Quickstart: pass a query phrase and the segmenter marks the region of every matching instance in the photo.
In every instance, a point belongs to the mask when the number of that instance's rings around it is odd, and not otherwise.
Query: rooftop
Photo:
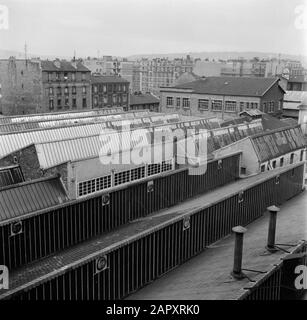
[[[28,182],[24,182],[0,189],[0,222],[19,216],[66,202],[68,198],[59,176],[35,180]]]
[[[280,79],[276,78],[260,78],[238,77],[206,77],[208,78],[201,79],[187,83],[175,86],[169,88],[165,87],[162,88],[161,91],[167,91],[170,89],[190,89],[194,93],[205,94],[228,95],[245,96],[249,96],[260,97],[264,95],[266,91],[272,87]]]
[[[0,299],[17,291],[28,286],[33,286],[47,280],[55,275],[76,267],[94,259],[102,254],[105,254],[124,244],[129,243],[164,226],[171,224],[181,219],[185,216],[206,208],[236,194],[241,191],[248,189],[279,174],[297,166],[298,164],[274,170],[234,182],[200,196],[188,200],[173,207],[134,221],[121,227],[115,232],[108,233],[62,251],[56,254],[36,262],[23,267],[18,270],[14,271],[10,274],[10,289],[0,293]],[[222,263],[226,265],[223,255]],[[296,238],[299,233],[295,231]],[[261,244],[263,241],[263,237],[261,237]],[[233,246],[231,250],[233,253]]]
[[[90,70],[86,67],[79,61],[76,61],[76,63],[74,66],[73,62],[68,61],[64,60],[57,60],[53,61],[47,60],[42,60],[41,62],[41,66],[43,71],[58,72],[74,72],[78,71],[83,72],[90,72]]]
[[[247,279],[236,281],[229,276],[233,266],[234,235],[231,235],[213,244],[200,254],[184,264],[128,297],[128,299],[135,300],[154,300],[166,299],[183,300],[187,299],[198,300],[236,299],[247,291],[242,288],[254,285]],[[265,249],[269,216],[267,214],[247,226],[247,231],[244,235],[243,264],[242,268],[267,272],[273,269],[275,264],[279,264],[286,253],[279,251],[273,254],[268,254]],[[301,239],[307,239],[307,234],[305,213],[307,210],[307,193],[306,191],[283,204],[277,218],[276,243],[284,243],[289,245],[282,248],[289,251],[293,249],[292,245],[297,245]],[[243,271],[251,279],[256,281],[264,276],[258,273]]]
[[[123,78],[115,75],[109,76],[105,76],[99,75],[95,76],[93,75],[92,74],[91,79],[92,84],[99,83],[124,83],[128,84],[130,82]]]
[[[144,93],[146,94],[140,93],[142,94],[130,94],[130,105],[135,105],[152,104],[156,104],[160,102],[160,100],[156,97],[153,95],[149,93]]]

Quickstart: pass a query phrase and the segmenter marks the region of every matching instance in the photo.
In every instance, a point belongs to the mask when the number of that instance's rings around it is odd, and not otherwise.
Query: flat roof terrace
[[[148,300],[155,299],[160,300],[169,299],[182,300],[186,299],[197,300],[225,300],[236,299],[246,291],[242,288],[250,287],[254,284],[247,279],[238,281],[233,279],[230,275],[233,266],[234,244],[234,235],[231,235],[209,246],[206,250],[174,270],[166,274],[159,279],[126,298],[132,300]],[[265,249],[267,238],[269,219],[268,213],[247,226],[247,231],[244,235],[244,243],[242,269],[243,268],[267,272],[274,268],[274,264],[280,263],[280,259],[288,254],[280,250],[270,255]],[[303,239],[307,240],[307,191],[304,192],[288,201],[280,207],[281,209],[277,217],[276,244],[289,244],[289,246],[280,246],[285,250],[289,251]],[[264,276],[258,273],[243,271],[253,281],[257,281]]]
[[[163,227],[171,224],[181,219],[186,215],[196,212],[237,194],[242,190],[248,189],[278,175],[301,165],[296,164],[254,176],[234,182],[170,208],[134,221],[116,230],[77,245],[34,263],[13,271],[10,275],[10,289],[0,291],[0,300],[20,291],[27,290],[64,273],[68,270],[84,264],[102,254],[106,254],[116,249],[143,237]],[[150,285],[144,289],[144,294],[133,295],[134,299],[141,298],[153,299],[172,298],[177,298],[169,293],[177,293],[183,297],[203,299],[210,298],[209,284],[216,288],[214,298],[233,298],[235,289],[239,290],[245,285],[244,281],[225,284],[225,280],[229,281],[228,276],[232,266],[232,259],[226,256],[232,257],[233,251],[233,242],[230,238],[222,245],[211,246],[209,250],[205,250],[205,262],[209,269],[205,270],[205,263],[197,266],[206,274],[202,277],[198,278],[199,271],[192,272],[194,278],[190,279],[190,272],[183,282],[188,281],[189,294],[181,288],[177,291],[173,289],[171,283],[175,286],[181,284],[166,279],[184,271],[194,261],[203,256],[196,257],[189,262],[157,281],[163,283],[150,289]],[[273,261],[278,261],[278,254],[258,257],[258,252],[263,252],[265,243],[267,228],[267,222],[262,219],[254,224],[261,227],[256,228],[254,239],[250,240],[251,249],[250,254],[259,258],[258,265],[252,264],[253,269],[260,268],[260,260],[263,269],[267,269]],[[281,238],[283,243],[303,239],[304,219],[304,208],[299,207],[291,216],[291,223],[287,215],[286,220],[278,219],[278,228],[282,223],[287,238]],[[244,258],[247,258],[248,244],[245,248]],[[209,258],[219,260],[213,265]],[[252,225],[247,235],[251,233],[255,227]],[[199,292],[198,295],[193,296],[192,292]],[[206,276],[209,282],[205,283]],[[183,276],[179,274],[179,279]],[[225,290],[226,286],[230,290]]]

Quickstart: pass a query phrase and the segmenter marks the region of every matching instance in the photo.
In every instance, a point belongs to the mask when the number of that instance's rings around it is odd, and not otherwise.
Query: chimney
[[[237,226],[233,228],[232,229],[232,230],[235,234],[235,241],[234,256],[234,260],[233,269],[231,273],[231,274],[235,279],[239,280],[244,278],[245,277],[242,271],[242,264],[243,244],[243,238],[244,234],[247,230],[247,229],[241,226]]]
[[[277,251],[276,247],[275,246],[275,240],[276,228],[277,212],[281,211],[280,210],[279,208],[274,205],[271,206],[266,209],[270,212],[268,235],[268,236],[266,249],[270,252],[273,253]]]

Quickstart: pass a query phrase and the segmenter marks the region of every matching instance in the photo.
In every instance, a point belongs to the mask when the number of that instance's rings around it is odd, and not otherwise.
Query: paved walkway
[[[253,284],[246,279],[239,281],[235,281],[230,277],[233,261],[234,238],[233,235],[217,242],[199,255],[140,290],[134,294],[129,296],[128,299],[180,299],[234,299],[240,296],[246,290],[242,289]],[[246,227],[248,230],[244,238],[243,268],[264,271],[270,271],[274,266],[286,254],[280,251],[273,254],[268,254],[264,248],[266,244],[268,227],[268,213]],[[285,203],[282,207],[277,219],[276,243],[283,244],[296,244],[303,239],[307,240],[307,190]],[[253,280],[258,280],[262,275],[250,272],[244,272]],[[294,247],[286,246],[281,247],[290,251]]]

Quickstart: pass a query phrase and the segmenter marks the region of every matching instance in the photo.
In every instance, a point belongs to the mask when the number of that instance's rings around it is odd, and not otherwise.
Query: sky
[[[300,55],[307,55],[307,0],[0,0],[0,8],[4,6],[8,7],[8,28],[0,28],[0,49],[23,51],[26,42],[29,53],[45,55],[73,56],[74,49],[79,57],[103,55],[126,56],[137,54],[146,54],[215,51],[250,51],[282,53]]]

